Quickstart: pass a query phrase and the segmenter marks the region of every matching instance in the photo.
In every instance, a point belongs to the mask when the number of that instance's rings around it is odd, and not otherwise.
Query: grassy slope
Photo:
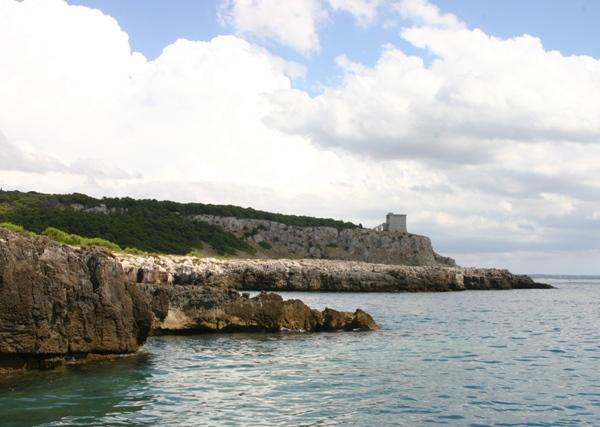
[[[82,194],[54,195],[31,192],[0,191],[0,222],[9,222],[17,224],[37,233],[41,233],[48,227],[55,227],[66,232],[88,237],[97,237],[114,242],[123,248],[133,247],[150,252],[184,254],[203,247],[203,243],[208,243],[221,254],[232,254],[239,250],[253,255],[254,249],[248,243],[225,231],[220,227],[186,219],[187,215],[206,214],[242,218],[265,219],[281,222],[289,225],[308,226],[330,226],[339,228],[355,228],[355,224],[329,219],[277,214],[234,206],[211,205],[196,203],[183,204],[167,201],[145,200],[136,200],[129,198],[111,198],[95,199]],[[82,205],[86,208],[98,207],[102,203],[109,209],[116,208],[117,212],[109,214],[90,213],[71,208],[71,205]]]

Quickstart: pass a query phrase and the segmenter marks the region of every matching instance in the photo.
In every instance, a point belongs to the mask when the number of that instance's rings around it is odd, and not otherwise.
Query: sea
[[[557,286],[552,290],[473,291],[448,293],[283,293],[285,298],[300,298],[313,307],[352,310],[359,307],[370,312],[382,328],[377,332],[226,334],[151,338],[138,354],[113,360],[35,372],[0,380],[0,426],[415,426],[448,425],[469,426],[600,426],[600,277],[570,276],[536,276],[536,280]]]

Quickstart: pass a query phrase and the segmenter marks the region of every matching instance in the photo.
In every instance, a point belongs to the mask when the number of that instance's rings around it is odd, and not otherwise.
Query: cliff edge
[[[433,249],[431,241],[428,237],[405,232],[383,231],[361,228],[348,228],[340,229],[322,226],[293,226],[274,221],[205,215],[192,215],[189,219],[218,226],[253,245],[257,250],[257,257],[269,259],[325,259],[368,262],[373,263],[419,266],[457,266],[453,259],[439,255]]]

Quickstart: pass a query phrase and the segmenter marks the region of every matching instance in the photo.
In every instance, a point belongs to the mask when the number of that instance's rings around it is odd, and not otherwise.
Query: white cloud
[[[92,158],[80,159],[69,165],[56,158],[33,149],[23,149],[9,142],[0,130],[0,172],[20,172],[33,173],[43,175],[51,173],[55,173],[67,175],[81,175],[85,177],[94,177],[116,179],[124,179],[141,178],[141,174],[132,174],[101,160]]]
[[[404,18],[414,21],[418,24],[422,24],[428,26],[450,29],[460,29],[465,28],[465,24],[460,21],[454,14],[442,14],[437,6],[426,0],[402,0],[394,4],[393,8]]]
[[[600,61],[590,57],[564,56],[557,52],[544,50],[539,40],[527,35],[505,40],[489,36],[478,30],[449,30],[426,27],[414,27],[403,31],[403,37],[415,46],[427,48],[436,56],[429,66],[419,57],[407,55],[393,46],[387,46],[373,68],[351,63],[346,59],[338,61],[344,75],[343,85],[328,89],[318,96],[310,98],[305,92],[290,90],[276,97],[281,109],[271,117],[271,123],[286,132],[308,136],[317,144],[342,147],[348,150],[381,158],[431,158],[445,161],[470,163],[486,158],[491,159],[516,143],[545,142],[600,143],[600,98],[589,94],[600,93]]]
[[[220,9],[220,17],[224,23],[233,27],[237,33],[254,35],[262,39],[271,39],[306,54],[320,50],[320,45],[317,26],[327,18],[327,13],[320,0],[282,1],[278,0],[223,0]]]
[[[388,45],[374,67],[357,64],[342,56],[338,60],[345,81],[315,97],[293,88],[292,79],[303,70],[238,37],[226,36],[203,42],[180,40],[166,47],[161,56],[151,61],[131,51],[127,36],[114,19],[84,7],[69,6],[63,0],[0,1],[0,81],[9,83],[0,85],[0,127],[8,138],[0,140],[0,187],[55,192],[81,191],[96,195],[119,195],[234,204],[284,212],[350,219],[368,226],[380,223],[386,211],[407,211],[411,231],[430,235],[439,251],[457,254],[459,262],[473,261],[472,252],[507,253],[516,249],[529,253],[557,253],[574,249],[597,251],[600,235],[594,215],[600,211],[598,96],[598,61],[592,58],[566,56],[544,50],[538,40],[528,36],[505,40],[490,37],[480,31],[433,26],[414,27],[401,33],[406,39],[436,55],[431,64]],[[499,266],[515,263],[514,258],[502,257]],[[560,254],[546,262],[560,264]]]
[[[0,125],[16,149],[37,154],[29,162],[29,170],[38,173],[26,178],[21,173],[5,170],[0,176],[3,183],[28,188],[29,183],[40,190],[69,191],[88,189],[94,193],[126,191],[133,188],[145,188],[148,196],[163,183],[207,183],[220,188],[235,185],[245,185],[248,194],[264,193],[262,189],[287,195],[279,200],[295,198],[326,198],[335,182],[348,180],[359,160],[345,161],[336,154],[324,152],[301,138],[287,135],[267,127],[262,120],[272,108],[268,95],[291,86],[290,78],[299,74],[298,67],[270,54],[265,50],[236,37],[223,35],[205,43],[180,40],[165,48],[161,56],[151,62],[130,50],[127,36],[111,18],[86,8],[69,6],[62,0],[27,0],[23,2],[0,2],[0,41],[10,40],[10,44],[0,42],[0,80],[12,83],[0,86]],[[49,167],[43,167],[42,157],[55,160],[62,173],[46,177]],[[232,203],[234,195],[224,191],[210,202]],[[17,157],[4,150],[0,153],[0,165],[8,165]],[[266,208],[275,206],[265,197]],[[303,213],[310,213],[310,207],[305,205]],[[93,175],[89,181],[83,174]]]
[[[545,213],[549,215],[554,215],[563,216],[567,215],[572,214],[576,211],[576,202],[570,197],[563,195],[559,194],[542,192],[540,195],[544,201],[548,201],[550,205],[546,209]]]
[[[384,2],[384,0],[328,0],[329,4],[334,11],[343,11],[351,13],[355,17],[356,21],[359,26],[366,26],[372,23],[377,15],[377,10]]]
[[[4,135],[0,130],[0,171],[21,171],[38,172],[63,171],[67,169],[66,165],[52,157],[34,152],[21,150],[13,144],[9,143]]]

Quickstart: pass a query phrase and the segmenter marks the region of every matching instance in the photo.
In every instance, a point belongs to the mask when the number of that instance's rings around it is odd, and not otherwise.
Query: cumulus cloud
[[[238,34],[250,34],[263,39],[272,39],[284,45],[288,46],[305,54],[319,50],[320,45],[317,26],[327,18],[327,12],[320,0],[285,1],[275,0],[224,0],[220,8],[220,17],[225,24],[233,27]]]
[[[305,0],[291,1],[267,0],[221,0],[218,14],[222,24],[233,29],[238,35],[253,37],[260,40],[272,40],[305,54],[311,54],[320,50],[319,26],[330,22],[330,12],[346,12],[352,14],[358,26],[365,27],[373,23],[377,15],[378,8],[384,4],[387,0]]]
[[[496,265],[526,265],[505,254],[515,250],[538,263],[540,253],[550,254],[547,264],[560,263],[560,255],[577,247],[587,249],[586,260],[598,251],[600,175],[599,98],[598,59],[545,51],[540,41],[530,36],[501,39],[454,24],[437,9],[432,16],[429,3],[414,2],[410,18],[414,26],[401,31],[404,39],[433,55],[430,63],[390,45],[383,48],[375,66],[360,65],[343,56],[337,60],[344,81],[314,97],[293,87],[293,79],[304,70],[237,36],[221,36],[208,41],[177,40],[152,62],[131,50],[127,35],[114,19],[96,10],[68,5],[64,0],[0,0],[0,81],[11,83],[0,85],[0,126],[9,138],[0,138],[0,184],[5,188],[58,192],[80,191],[96,195],[120,195],[235,204],[290,213],[345,218],[368,225],[379,224],[387,211],[408,212],[410,231],[430,235],[438,251],[457,256],[460,263],[477,263],[473,252],[488,253],[479,259],[500,260]],[[370,19],[359,7],[376,2],[321,2],[315,16],[336,8]],[[310,40],[322,17],[308,21],[303,40]],[[319,44],[294,41],[296,50],[313,53]],[[230,2],[225,16],[232,20],[238,3],[247,8],[252,2]],[[273,22],[285,23],[289,12],[274,6],[268,13],[283,14]],[[293,9],[312,2],[297,2],[276,2]],[[281,37],[276,29],[264,37]],[[414,4],[427,6],[418,14]],[[266,13],[259,6],[253,13]]]
[[[401,0],[393,5],[393,7],[402,17],[416,22],[416,23],[439,28],[452,29],[460,29],[465,28],[465,24],[458,19],[454,14],[442,14],[437,6],[426,0]]]
[[[358,25],[363,27],[372,23],[377,15],[377,10],[384,2],[384,0],[327,0],[333,11],[343,11],[352,14],[355,18]]]
[[[59,187],[62,181],[65,191],[83,186],[96,194],[115,186],[122,188],[126,184],[110,182],[124,178],[123,171],[137,171],[149,182],[216,182],[243,185],[249,188],[265,188],[295,197],[325,197],[334,182],[348,180],[357,160],[345,161],[333,153],[323,152],[301,138],[284,134],[265,125],[263,119],[273,108],[267,95],[291,87],[291,79],[302,71],[298,66],[271,55],[264,49],[233,36],[222,36],[206,42],[180,40],[166,47],[157,60],[149,61],[130,49],[127,36],[112,18],[90,9],[70,6],[61,0],[27,0],[0,3],[0,17],[6,25],[0,25],[0,40],[11,40],[10,45],[1,45],[0,80],[12,82],[0,87],[0,124],[13,141],[26,141],[36,153],[50,153],[68,169],[63,175],[53,175],[51,184],[40,176],[26,178],[21,174],[6,172],[0,176],[4,183],[13,182],[24,187],[27,182],[40,186],[40,190]],[[91,169],[99,170],[92,183],[73,176]],[[233,196],[224,191],[214,202],[232,203]],[[5,164],[10,156],[0,153]],[[139,179],[137,172],[130,178]],[[307,205],[303,212],[310,213]]]
[[[429,66],[420,57],[410,56],[390,45],[385,47],[377,63],[372,68],[355,64],[344,58],[338,61],[344,76],[341,87],[328,88],[320,95],[312,97],[301,91],[292,90],[276,95],[280,110],[271,116],[271,123],[284,131],[309,137],[317,144],[341,147],[348,150],[381,158],[432,158],[438,160],[469,163],[492,158],[508,144],[555,141],[553,142],[596,143],[600,141],[600,97],[589,96],[590,93],[600,93],[600,60],[583,56],[563,56],[558,52],[545,50],[539,39],[526,35],[509,39],[500,39],[487,35],[479,30],[449,30],[424,26],[405,29],[401,35],[415,46],[428,49],[435,57]]]

